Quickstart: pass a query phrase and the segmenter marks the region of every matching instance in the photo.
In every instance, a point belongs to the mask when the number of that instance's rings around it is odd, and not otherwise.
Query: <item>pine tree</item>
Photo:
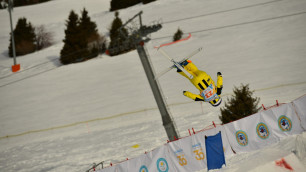
[[[99,37],[98,31],[96,23],[91,21],[90,16],[89,18],[88,13],[85,8],[84,8],[82,12],[81,11],[82,15],[80,19],[80,24],[79,26],[82,33],[83,35],[84,33],[84,37],[87,41],[89,43],[93,41],[96,41]]]
[[[15,48],[16,56],[25,55],[34,52],[36,49],[35,38],[36,40],[35,30],[31,23],[30,22],[28,23],[26,18],[20,18],[17,22],[16,28],[15,28],[13,32],[14,34]],[[11,36],[10,40],[9,49],[9,56],[12,57],[13,57],[12,38]]]
[[[81,11],[82,15],[80,19],[80,23],[79,27],[80,31],[80,39],[82,39],[86,40],[87,43],[85,47],[84,45],[84,50],[86,47],[87,49],[89,44],[94,46],[89,47],[90,51],[90,53],[87,58],[89,58],[94,57],[98,55],[98,48],[96,43],[93,42],[98,42],[99,38],[100,40],[100,34],[99,36],[98,31],[96,23],[92,22],[89,16],[88,17],[88,13],[85,8],[84,8],[82,12]]]
[[[252,96],[254,91],[250,91],[249,89],[249,85],[244,85],[242,84],[240,88],[235,87],[233,91],[234,91],[234,95],[229,99],[226,101],[229,101],[225,103],[225,107],[220,109],[221,113],[221,117],[220,115],[219,118],[222,122],[224,124],[237,120],[256,113],[261,109],[258,105],[260,98],[253,98]]]
[[[60,59],[62,64],[67,64],[77,62],[77,61],[82,53],[80,54],[81,50],[82,52],[82,47],[86,44],[86,40],[79,40],[79,18],[77,14],[72,10],[66,22],[65,39],[63,40],[64,44],[64,46],[61,51],[60,54],[61,55]]]
[[[176,41],[181,39],[183,34],[183,33],[179,28],[176,33],[175,33],[173,37],[173,41]]]
[[[119,51],[110,52],[110,54],[111,56],[120,54],[125,51],[126,51],[126,48],[121,48],[121,50],[120,51],[120,47],[125,47],[123,44],[126,40],[127,42],[128,32],[125,28],[123,28],[120,33],[119,29],[123,24],[122,25],[122,21],[119,17],[119,12],[115,12],[115,18],[112,23],[110,31],[110,37],[111,41],[108,49],[115,49]]]

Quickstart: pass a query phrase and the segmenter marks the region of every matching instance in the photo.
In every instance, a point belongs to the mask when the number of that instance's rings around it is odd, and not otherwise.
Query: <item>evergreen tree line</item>
[[[61,52],[61,59],[62,64],[67,64],[79,62],[87,60],[97,56],[100,53],[104,53],[108,48],[108,54],[111,56],[122,54],[135,49],[135,45],[133,43],[130,38],[130,33],[123,27],[120,32],[119,28],[123,25],[122,21],[119,17],[119,12],[115,12],[115,18],[112,23],[109,33],[110,41],[107,47],[105,37],[98,34],[98,31],[95,23],[91,21],[88,16],[88,12],[84,9],[82,13],[82,17],[79,19],[78,15],[73,11],[71,11],[67,21],[66,22],[65,39],[63,40],[64,46]]]
[[[15,48],[16,56],[19,56],[28,54],[33,52],[37,50],[40,50],[49,46],[52,44],[52,33],[46,31],[45,27],[42,25],[35,28],[30,22],[28,22],[26,18],[19,18],[17,22],[16,27],[13,31],[14,35]],[[13,37],[10,37],[9,52],[9,57],[13,57],[12,38]]]
[[[13,0],[14,6],[15,7],[30,5],[41,3],[46,2],[51,0]],[[5,7],[2,7],[1,3],[0,5],[0,9],[2,9]],[[7,2],[9,1],[7,0],[3,0]]]
[[[87,60],[96,57],[100,53],[105,51],[106,45],[105,38],[99,34],[96,23],[92,21],[88,15],[88,13],[84,7],[80,18],[72,9],[69,15],[68,19],[66,22],[65,38],[63,39],[64,45],[60,53],[60,60],[62,64],[67,64],[79,62]]]
[[[95,57],[100,53],[104,53],[107,48],[110,56],[122,54],[135,49],[135,46],[132,42],[128,31],[123,27],[120,32],[119,29],[123,24],[118,12],[115,13],[115,18],[111,25],[110,32],[110,42],[106,48],[106,38],[98,33],[97,24],[91,20],[85,8],[84,8],[80,17],[72,10],[69,15],[68,19],[66,22],[65,37],[63,41],[64,45],[60,53],[60,60],[62,64],[67,64],[81,62]],[[25,55],[47,47],[52,45],[53,38],[53,34],[46,31],[45,27],[41,26],[34,28],[30,22],[24,17],[18,20],[16,27],[13,32],[15,45],[16,56]],[[24,5],[36,2],[44,2],[49,0],[28,0],[22,1],[15,2],[15,6],[20,5]],[[13,58],[12,38],[11,36],[9,47],[9,56]],[[148,3],[156,0],[138,0],[138,3]],[[132,4],[137,1],[125,0],[123,1]],[[111,3],[116,2],[115,0],[112,0]]]
[[[110,5],[110,11],[114,11],[130,7],[140,3],[146,4],[157,0],[111,0]]]

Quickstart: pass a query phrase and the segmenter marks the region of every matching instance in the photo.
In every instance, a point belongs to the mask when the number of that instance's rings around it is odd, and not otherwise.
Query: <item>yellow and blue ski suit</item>
[[[196,101],[208,101],[211,105],[216,106],[220,105],[220,104],[222,100],[220,96],[221,95],[221,91],[223,87],[223,80],[222,76],[220,72],[218,72],[217,79],[217,87],[215,87],[215,84],[211,77],[205,72],[200,70],[189,60],[188,60],[186,65],[183,66],[185,70],[193,76],[191,80],[183,71],[179,70],[177,72],[188,79],[200,92],[200,94],[194,94],[188,91],[183,92],[184,96],[188,97]],[[211,98],[209,99],[205,99],[206,96],[211,96]]]

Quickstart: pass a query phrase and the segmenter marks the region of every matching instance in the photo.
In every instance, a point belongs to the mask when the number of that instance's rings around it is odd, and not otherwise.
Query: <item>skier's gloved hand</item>
[[[222,75],[220,71],[219,73],[218,71],[217,76]]]
[[[187,91],[183,91],[183,95],[185,96],[187,95],[185,95]]]
[[[217,88],[217,95],[220,96],[222,92],[223,86],[219,88]]]

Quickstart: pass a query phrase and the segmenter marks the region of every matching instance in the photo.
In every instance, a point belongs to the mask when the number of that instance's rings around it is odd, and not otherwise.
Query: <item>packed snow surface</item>
[[[0,171],[28,172],[37,171],[85,171],[94,163],[105,161],[106,165],[124,160],[128,157],[136,157],[165,143],[167,138],[158,109],[136,50],[113,58],[103,54],[86,62],[64,66],[59,63],[59,54],[63,44],[65,24],[71,9],[80,14],[81,9],[86,8],[92,20],[96,22],[100,33],[107,36],[115,12],[109,12],[110,4],[109,0],[53,0],[42,4],[14,8],[13,15],[14,28],[18,19],[25,16],[34,26],[44,25],[54,36],[54,44],[49,48],[17,58],[17,63],[21,65],[21,70],[13,74],[10,69],[14,59],[8,57],[8,50],[10,35],[9,13],[5,10],[0,11]],[[284,103],[290,102],[306,93],[306,47],[306,0],[158,0],[149,4],[141,4],[119,11],[119,16],[124,22],[142,10],[143,23],[149,25],[162,20],[164,26],[160,31],[151,34],[151,41],[145,44],[156,73],[158,73],[172,64],[153,47],[170,41],[179,27],[185,34],[191,33],[193,37],[187,40],[164,48],[174,59],[180,59],[201,46],[204,50],[191,59],[196,65],[216,79],[217,72],[222,72],[224,80],[223,101],[232,95],[234,87],[238,87],[242,84],[249,84],[251,90],[255,91],[253,96],[260,97],[260,105],[271,106],[277,101]],[[182,95],[182,91],[187,90],[196,93],[197,91],[186,79],[180,76],[173,70],[161,77],[159,82],[174,121],[181,136],[188,136],[188,129],[200,130],[214,122],[219,124],[220,109],[225,105],[215,108],[207,103],[194,102]],[[227,160],[226,171],[244,170],[254,162],[264,165],[263,161],[271,162],[284,156],[289,156],[297,142],[280,143],[256,152],[235,155]],[[305,156],[299,156],[299,161],[306,165]],[[305,138],[305,133],[299,137]],[[285,153],[280,153],[284,147]]]

